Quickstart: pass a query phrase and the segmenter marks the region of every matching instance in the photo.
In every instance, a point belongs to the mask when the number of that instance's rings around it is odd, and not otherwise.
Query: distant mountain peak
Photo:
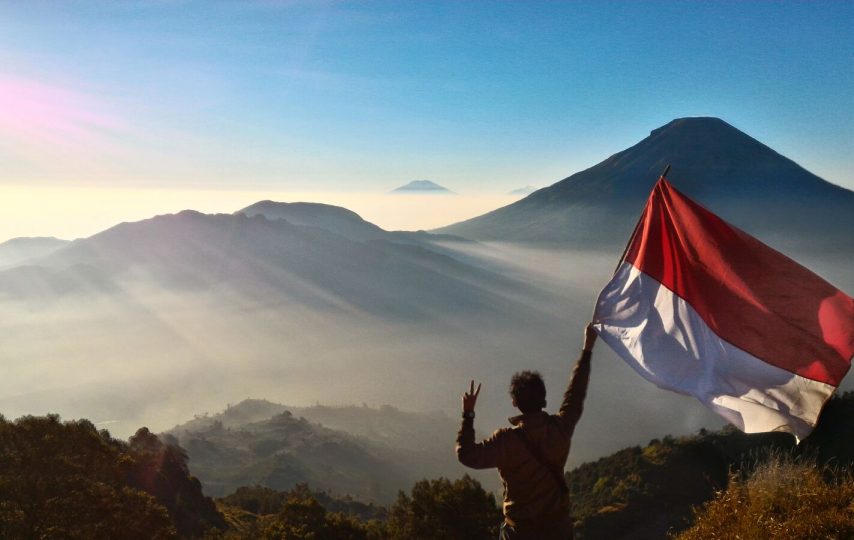
[[[442,186],[428,180],[415,180],[393,190],[392,193],[407,192],[436,193],[453,193],[453,192]]]
[[[684,117],[675,119],[655,129],[650,132],[650,137],[659,137],[663,136],[672,137],[682,137],[698,135],[705,137],[712,135],[719,137],[741,139],[748,139],[757,142],[753,138],[727,122],[717,117],[701,117]]]
[[[717,117],[703,116],[695,116],[691,117],[686,117],[676,118],[665,124],[651,131],[651,134],[653,134],[673,128],[677,128],[686,126],[707,128],[712,126],[727,127],[733,129],[737,129],[722,119]]]
[[[577,244],[581,245],[622,244],[631,232],[652,186],[668,164],[672,166],[668,178],[681,191],[748,232],[793,243],[796,237],[807,246],[819,241],[828,246],[849,243],[840,231],[850,231],[854,212],[854,193],[827,182],[722,119],[713,117],[688,117],[675,119],[651,131],[649,136],[595,165],[539,190],[503,208],[436,230],[481,241],[510,241]]]

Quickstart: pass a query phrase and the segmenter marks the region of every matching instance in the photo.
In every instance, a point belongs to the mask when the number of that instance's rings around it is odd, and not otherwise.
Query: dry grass
[[[854,539],[854,479],[850,472],[841,472],[818,466],[811,460],[800,461],[777,454],[758,465],[747,478],[732,473],[727,489],[717,493],[714,499],[695,512],[695,525],[677,536],[677,540],[795,540]]]

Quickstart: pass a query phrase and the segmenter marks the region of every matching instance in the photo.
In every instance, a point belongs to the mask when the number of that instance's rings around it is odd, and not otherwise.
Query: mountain
[[[408,183],[391,191],[391,193],[438,193],[451,194],[453,192],[429,180],[416,180]]]
[[[0,244],[0,268],[14,266],[22,263],[30,259],[41,257],[46,255],[68,244],[70,242],[53,237],[20,237],[11,239]]]
[[[770,148],[718,118],[680,118],[662,126],[638,143],[590,168],[573,175],[512,204],[475,218],[438,229],[442,232],[479,240],[550,243],[569,245],[625,245],[652,187],[668,163],[672,166],[668,178],[675,187],[734,224],[763,239],[782,243],[799,242],[821,248],[854,249],[854,192],[826,182]]]
[[[86,417],[118,434],[129,434],[144,420],[160,431],[195,412],[257,393],[285,402],[386,403],[429,411],[456,402],[459,374],[482,372],[506,385],[507,374],[494,366],[508,366],[524,354],[539,362],[558,357],[565,343],[565,326],[571,318],[553,297],[520,274],[503,274],[500,261],[479,267],[474,256],[456,255],[450,249],[477,247],[473,242],[440,242],[451,247],[443,253],[434,234],[385,231],[379,238],[358,241],[330,231],[337,222],[327,214],[297,226],[282,218],[187,211],[117,225],[88,238],[79,239],[25,265],[0,270],[0,358],[7,369],[0,383],[0,411],[9,416],[35,410],[56,410],[70,416]],[[349,217],[365,231],[382,231],[342,210],[319,208],[324,212]],[[538,347],[553,352],[529,353]]]
[[[159,216],[138,222],[120,224],[96,235],[72,243],[39,260],[37,266],[17,267],[0,272],[0,298],[46,297],[76,293],[120,291],[130,281],[175,291],[202,291],[217,287],[259,300],[295,303],[326,310],[355,311],[396,320],[420,319],[437,313],[460,314],[473,311],[501,309],[511,313],[519,308],[488,290],[514,289],[514,282],[414,244],[385,242],[358,242],[313,226],[294,225],[282,219],[271,220],[261,215],[249,217],[242,213],[209,215],[191,211]],[[383,231],[364,221],[361,231]]]
[[[515,189],[507,193],[510,195],[528,195],[540,189],[530,185],[528,185],[523,187]]]
[[[446,417],[402,412],[390,407],[375,409],[367,407],[324,407],[294,408],[261,400],[245,400],[216,415],[200,417],[173,428],[165,435],[175,437],[187,452],[192,473],[202,481],[206,493],[220,495],[232,492],[239,487],[258,484],[278,490],[292,489],[298,482],[341,495],[351,495],[363,500],[389,502],[399,490],[408,488],[414,481],[423,477],[454,474],[459,467],[449,447],[457,424]],[[336,428],[316,422],[313,418],[321,418]]]
[[[386,236],[387,232],[374,224],[364,220],[356,213],[345,208],[324,204],[300,202],[292,203],[276,202],[267,200],[255,203],[237,212],[250,217],[261,215],[269,219],[283,219],[293,225],[321,228],[349,239],[360,241],[375,239],[380,239]]]
[[[452,235],[432,234],[425,231],[388,231],[364,219],[358,214],[346,208],[326,204],[301,202],[295,203],[277,202],[268,200],[258,202],[236,212],[251,217],[261,215],[271,220],[282,219],[293,225],[320,228],[353,241],[383,240],[393,242],[419,245],[440,253],[447,253],[445,249],[435,243],[437,242],[461,242],[470,243],[470,240]]]

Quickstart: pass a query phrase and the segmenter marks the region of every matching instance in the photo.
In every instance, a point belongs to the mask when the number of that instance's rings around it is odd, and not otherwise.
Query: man
[[[513,405],[523,413],[508,420],[515,427],[499,429],[488,439],[476,444],[473,424],[475,404],[480,390],[480,384],[475,388],[473,380],[468,391],[462,395],[463,416],[462,425],[457,438],[456,450],[459,461],[466,466],[477,469],[497,467],[504,486],[503,510],[505,519],[501,527],[501,540],[566,540],[572,538],[572,521],[569,514],[569,496],[563,473],[574,429],[581,415],[589,379],[591,354],[597,335],[591,324],[585,328],[584,345],[558,413],[552,416],[542,410],[546,404],[545,386],[539,373],[528,371],[516,373],[511,380],[510,391]]]

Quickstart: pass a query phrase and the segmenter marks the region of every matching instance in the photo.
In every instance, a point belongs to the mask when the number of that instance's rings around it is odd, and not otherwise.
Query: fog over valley
[[[458,262],[420,277],[421,286],[412,281],[417,269],[405,268],[379,282],[387,289],[382,308],[360,306],[363,291],[345,289],[335,294],[291,273],[282,292],[247,271],[207,284],[209,268],[183,268],[178,275],[152,277],[157,267],[128,270],[141,276],[107,277],[79,263],[55,272],[21,268],[0,272],[4,378],[0,382],[0,406],[7,417],[56,411],[68,418],[85,417],[123,437],[144,425],[161,431],[204,412],[214,413],[245,398],[258,397],[292,405],[389,404],[408,411],[442,411],[454,419],[443,443],[451,453],[460,394],[469,378],[484,381],[476,427],[484,437],[514,414],[506,389],[511,374],[522,369],[540,369],[546,380],[551,408],[556,407],[581,344],[581,330],[590,316],[597,293],[610,276],[619,251],[577,251],[498,244],[439,243],[468,263],[465,272],[483,272],[471,292],[447,295],[436,287],[456,288],[460,282]],[[662,435],[688,433],[722,422],[691,398],[665,392],[643,381],[606,347],[596,349],[589,397],[570,460],[577,463]],[[803,260],[844,290],[854,288],[847,257],[831,255]],[[214,261],[227,268],[234,254],[220,253]]]

